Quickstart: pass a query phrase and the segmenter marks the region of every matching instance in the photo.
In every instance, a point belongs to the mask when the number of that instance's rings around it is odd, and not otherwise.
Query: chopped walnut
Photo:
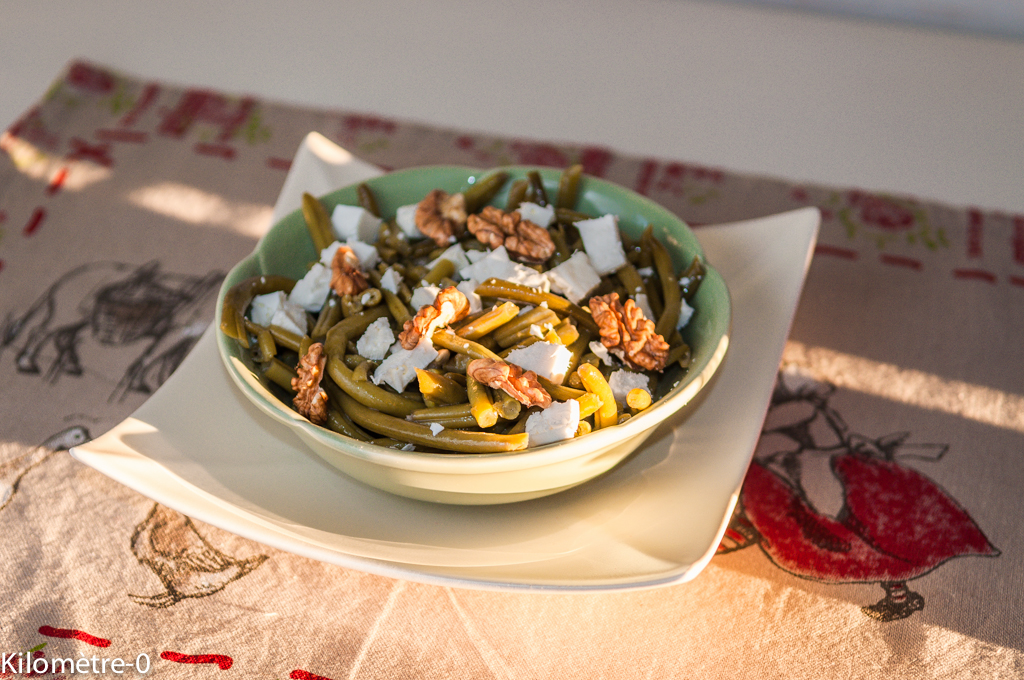
[[[327,422],[327,403],[328,395],[320,386],[326,363],[323,343],[313,343],[309,348],[306,354],[301,357],[297,369],[298,377],[291,379],[291,386],[298,392],[292,401],[299,413],[307,418],[314,424],[321,425]]]
[[[361,269],[358,257],[350,247],[342,245],[337,250],[332,261],[332,268],[331,287],[339,296],[350,295],[355,295],[369,288],[369,284]]]
[[[502,361],[486,358],[472,360],[467,368],[467,375],[484,384],[494,389],[501,389],[526,407],[539,406],[544,409],[551,405],[552,399],[550,395],[540,384],[534,371],[524,371],[520,366]]]
[[[656,333],[654,322],[646,318],[641,310],[632,299],[627,299],[624,305],[619,302],[617,293],[592,297],[588,305],[593,317],[599,328],[602,344],[634,368],[660,371],[664,370],[669,346],[662,336]]]
[[[486,206],[479,215],[469,215],[467,222],[468,229],[480,241],[493,249],[502,245],[521,261],[534,264],[546,261],[554,252],[555,246],[547,230],[540,226],[522,218],[518,211],[507,213],[493,206]]]
[[[415,223],[420,232],[431,239],[440,247],[446,246],[455,241],[457,236],[461,235],[467,219],[464,194],[458,193],[450,195],[440,189],[435,189],[428,194],[417,206],[415,213]]]
[[[403,348],[409,350],[415,348],[421,337],[428,337],[438,328],[464,318],[469,314],[470,304],[466,296],[455,287],[448,287],[439,292],[432,305],[425,305],[421,307],[414,318],[405,322],[403,331],[399,334],[399,339]]]

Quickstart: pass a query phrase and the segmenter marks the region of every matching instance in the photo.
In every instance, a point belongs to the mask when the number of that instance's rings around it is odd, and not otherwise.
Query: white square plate
[[[702,398],[660,428],[638,452],[608,473],[575,489],[534,501],[498,506],[447,506],[401,498],[358,483],[318,459],[287,428],[270,420],[235,389],[219,359],[212,326],[168,381],[128,419],[94,441],[72,449],[73,457],[140,493],[189,516],[272,547],[349,568],[420,582],[487,589],[567,591],[641,588],[691,580],[712,558],[731,514],[767,410],[777,370],[817,236],[820,214],[808,208],[764,218],[696,230],[709,261],[722,273],[733,297],[732,345],[724,363]],[[297,207],[302,190],[320,193],[367,178],[376,171],[314,133],[301,146],[275,209],[275,219]]]

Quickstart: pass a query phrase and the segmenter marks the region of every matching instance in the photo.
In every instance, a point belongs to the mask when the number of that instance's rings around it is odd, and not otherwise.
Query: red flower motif
[[[903,205],[891,199],[882,196],[856,191],[848,193],[847,197],[850,204],[859,208],[860,218],[863,223],[889,231],[903,231],[911,229],[916,222],[915,214]]]
[[[115,86],[114,77],[109,73],[82,62],[75,62],[69,70],[67,78],[68,83],[86,91],[101,94],[112,92]]]

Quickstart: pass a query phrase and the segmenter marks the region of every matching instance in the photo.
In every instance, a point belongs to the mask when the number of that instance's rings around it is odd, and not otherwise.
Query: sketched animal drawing
[[[204,276],[189,276],[160,271],[160,262],[154,261],[139,266],[115,261],[86,263],[61,276],[20,314],[9,312],[0,336],[0,351],[10,346],[17,346],[15,362],[18,371],[27,374],[40,374],[51,384],[63,376],[80,376],[84,372],[79,350],[84,339],[89,338],[105,346],[132,348],[138,353],[120,379],[109,399],[118,401],[133,392],[150,393],[173,371],[196,342],[207,322],[208,307],[224,275],[220,272],[212,272]]]
[[[56,453],[84,443],[90,439],[89,431],[81,426],[73,426],[55,434],[38,446],[33,447],[22,454],[0,464],[0,510],[4,509],[12,500],[17,491],[24,476],[31,470],[51,456]]]
[[[241,578],[259,566],[268,558],[265,554],[243,559],[236,559],[214,548],[198,531],[194,524],[187,516],[155,503],[147,516],[135,529],[131,538],[131,550],[140,563],[153,571],[163,584],[165,591],[152,596],[128,595],[134,602],[156,608],[167,608],[186,598],[204,597],[223,590],[230,583]]]

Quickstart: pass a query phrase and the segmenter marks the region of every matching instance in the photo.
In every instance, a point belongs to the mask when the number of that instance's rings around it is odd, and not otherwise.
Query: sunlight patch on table
[[[135,190],[129,194],[128,199],[133,204],[156,213],[192,224],[229,228],[244,235],[258,238],[266,232],[270,224],[272,208],[266,205],[231,201],[220,196],[191,186],[173,182],[164,182]]]
[[[934,374],[876,361],[820,347],[812,347],[793,340],[787,342],[783,356],[783,368],[844,388],[922,408],[944,412],[986,424],[1024,433],[1024,395],[1010,393],[984,386],[945,378]]]
[[[61,174],[60,191],[79,191],[93,184],[109,179],[112,173],[111,169],[93,162],[82,160],[69,161],[61,157],[46,152],[22,138],[4,132],[0,137],[0,150],[8,154],[14,165],[21,174],[44,183],[52,183],[57,175]]]

